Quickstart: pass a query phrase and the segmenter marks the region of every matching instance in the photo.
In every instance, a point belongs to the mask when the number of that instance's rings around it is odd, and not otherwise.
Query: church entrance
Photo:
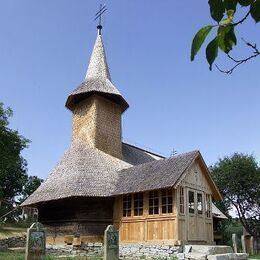
[[[203,208],[203,193],[192,189],[187,189],[188,195],[187,193],[188,201],[188,209],[187,211],[188,215],[188,219],[187,236],[189,241],[200,242],[200,241],[204,241],[206,240],[205,227],[205,216]]]

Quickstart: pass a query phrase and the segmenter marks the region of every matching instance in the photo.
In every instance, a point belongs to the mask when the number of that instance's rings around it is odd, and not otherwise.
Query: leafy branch
[[[229,53],[237,43],[235,31],[235,27],[242,24],[246,21],[250,15],[257,24],[260,20],[260,0],[208,0],[211,16],[217,24],[212,25],[208,25],[200,29],[196,34],[193,40],[191,50],[191,61],[193,61],[196,55],[200,49],[204,42],[207,37],[213,28],[217,28],[216,35],[209,43],[206,48],[206,58],[209,64],[209,69],[212,70],[212,66],[216,59],[218,55],[218,49],[227,54],[228,58],[232,60],[235,64],[231,69],[225,70],[220,69],[216,64],[216,66],[220,71],[227,74],[231,74],[237,67],[246,62],[258,56],[259,52],[255,45],[254,45],[246,41],[246,45],[253,48],[253,54],[247,58],[241,59],[234,59]],[[238,4],[243,7],[248,8],[248,10],[242,19],[234,23],[234,18]]]
[[[243,59],[237,59],[233,58],[230,54],[227,54],[228,58],[232,60],[235,64],[234,66],[227,70],[220,69],[218,65],[217,64],[215,65],[218,70],[223,73],[228,74],[232,74],[233,71],[239,66],[244,63],[245,63],[250,60],[257,57],[259,54],[260,56],[260,52],[257,48],[255,43],[254,45],[248,42],[245,42],[247,46],[251,47],[253,49],[253,53],[252,55],[247,57]]]

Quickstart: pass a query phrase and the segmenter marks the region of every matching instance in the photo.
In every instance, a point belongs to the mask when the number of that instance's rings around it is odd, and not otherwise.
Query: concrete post
[[[245,240],[245,236],[243,235],[242,234],[241,239],[242,249],[243,253],[246,253],[246,249]]]
[[[234,253],[237,253],[238,252],[237,247],[237,243],[236,234],[232,234],[232,240]]]

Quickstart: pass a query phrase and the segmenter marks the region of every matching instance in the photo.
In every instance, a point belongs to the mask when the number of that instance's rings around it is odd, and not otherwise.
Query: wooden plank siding
[[[118,227],[120,234],[120,242],[155,242],[162,243],[166,241],[171,241],[171,243],[175,243],[177,241],[176,216],[177,209],[176,206],[176,190],[171,188],[173,199],[173,213],[167,213],[163,214],[161,208],[161,204],[163,202],[159,198],[159,214],[149,215],[149,192],[144,192],[143,203],[143,216],[134,216],[133,210],[133,202],[132,205],[132,212],[131,216],[127,217],[123,217],[123,196],[120,196],[115,199],[114,210],[114,219],[113,221],[115,226]]]
[[[210,199],[210,204],[211,206],[212,189],[208,182],[207,173],[206,174],[198,159],[186,170],[187,171],[183,180],[181,180],[177,189],[172,189],[173,199],[173,213],[166,214],[162,214],[161,199],[161,195],[159,202],[159,214],[153,215],[149,215],[149,192],[147,191],[143,193],[143,212],[142,216],[134,216],[133,201],[132,197],[131,212],[131,216],[125,217],[123,215],[123,196],[115,197],[113,220],[114,225],[119,229],[120,237],[120,242],[153,242],[161,244],[166,243],[177,244],[196,243],[213,244],[213,230],[212,209],[209,217],[207,217],[206,210],[206,193]],[[194,192],[194,213],[189,213],[188,192],[190,191]],[[184,212],[180,213],[180,189],[183,188],[184,194]],[[201,194],[202,198],[202,208],[200,211],[200,215],[198,212],[198,194]]]
[[[178,236],[182,243],[198,243],[213,244],[213,227],[212,212],[212,208],[210,208],[211,213],[209,218],[208,216],[207,218],[205,209],[206,205],[206,194],[208,194],[210,199],[210,206],[212,202],[212,190],[208,182],[207,174],[202,170],[204,169],[201,165],[198,160],[191,165],[187,171],[185,178],[181,181],[180,185],[177,189],[177,194],[179,194],[180,187],[183,187],[185,196],[184,195],[185,206],[185,210],[183,215],[178,212]],[[194,214],[190,213],[189,214],[188,196],[188,192],[189,190],[194,192],[195,196],[195,201],[194,206],[195,210]],[[198,193],[202,194],[202,198],[203,204],[202,214],[198,214],[197,209],[197,195]],[[179,199],[177,199],[177,206],[179,209]]]

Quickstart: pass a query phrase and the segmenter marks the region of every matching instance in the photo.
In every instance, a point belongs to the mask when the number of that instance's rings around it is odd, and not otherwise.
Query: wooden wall
[[[180,187],[184,188],[185,211],[183,215],[178,213],[178,235],[180,240],[184,243],[200,243],[213,244],[213,228],[212,211],[211,207],[211,216],[208,218],[205,211],[205,200],[206,194],[210,194],[210,200],[212,196],[212,191],[209,185],[208,181],[207,176],[200,164],[200,161],[195,161],[187,171],[186,177],[181,181],[180,185],[177,189],[177,196],[179,196]],[[203,194],[203,213],[198,215],[197,208],[197,204],[195,199],[195,210],[194,214],[189,213],[188,206],[188,190],[194,191],[197,195],[198,192]],[[177,207],[179,207],[179,198],[177,198]],[[196,199],[196,194],[194,198]]]
[[[92,242],[103,241],[103,235],[107,225],[112,224],[113,214],[113,198],[82,198],[73,198],[49,202],[39,205],[39,221],[47,227],[48,242],[54,244],[63,244],[66,236],[79,236],[86,242]]]
[[[207,193],[210,197],[210,206],[211,202],[212,190],[208,183],[208,180],[206,174],[201,166],[199,161],[195,161],[187,171],[184,179],[180,183],[177,189],[172,189],[174,210],[171,214],[148,215],[148,200],[149,192],[144,192],[144,211],[142,216],[133,216],[133,204],[132,207],[132,217],[123,217],[123,196],[120,196],[115,199],[113,224],[119,229],[120,235],[120,240],[123,242],[150,242],[180,244],[190,243],[211,244],[213,243],[213,231],[212,208],[210,217],[206,217],[205,204],[205,198]],[[195,211],[193,214],[188,211],[188,193],[189,189],[195,193]],[[197,203],[196,199],[197,193],[202,194],[203,204],[202,214],[198,214],[197,209]],[[183,187],[184,191],[184,212],[182,215],[179,211],[180,205],[180,187]]]
[[[114,218],[113,222],[115,226],[119,229],[121,242],[151,242],[164,243],[168,242],[175,243],[177,240],[176,210],[176,193],[174,189],[172,189],[173,197],[173,213],[164,214],[160,213],[156,215],[148,215],[148,199],[149,193],[144,191],[144,211],[142,216],[133,216],[133,208],[132,211],[132,217],[123,217],[123,196],[120,196],[115,199],[114,210]]]

